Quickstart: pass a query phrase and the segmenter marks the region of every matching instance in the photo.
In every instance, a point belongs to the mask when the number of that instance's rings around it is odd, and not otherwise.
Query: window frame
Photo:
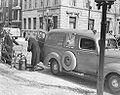
[[[94,28],[95,20],[93,19],[89,19],[89,28],[90,30],[94,30]]]
[[[59,46],[59,47],[63,47],[64,44],[64,41],[66,37],[66,34],[64,32],[57,32],[58,31],[51,33],[46,37],[46,42],[48,45]],[[52,40],[49,39],[50,36],[58,37],[58,35],[62,35],[56,40],[55,39],[52,39]],[[62,39],[62,42],[61,45],[57,43],[61,41],[60,39]],[[53,38],[53,37],[50,37]],[[61,36],[63,36],[61,37]],[[51,43],[51,42],[53,42]],[[63,37],[63,38],[62,37]]]
[[[65,34],[64,43],[64,47],[67,48],[75,49],[76,47],[76,34],[74,33],[69,33],[69,32]],[[67,41],[67,36],[69,35],[73,36],[71,35],[74,35],[74,46],[68,46],[66,45]],[[73,40],[72,39],[68,39],[70,42],[72,42],[69,40]],[[69,37],[70,37],[71,36],[69,36]],[[70,44],[71,44],[71,43],[70,43]]]
[[[69,28],[72,28],[70,27],[71,23],[73,26],[72,30],[73,29],[77,28],[76,27],[77,18],[75,17],[70,16],[69,19]],[[73,20],[75,21],[70,21]]]
[[[39,17],[39,28],[42,29],[43,29],[43,17]]]
[[[34,7],[37,8],[38,4],[37,5],[37,0],[35,0],[34,3]]]
[[[58,16],[53,16],[53,29],[57,29],[58,27]]]
[[[29,8],[32,8],[32,0],[29,0]]]
[[[31,18],[28,18],[28,29],[31,29]]]
[[[58,5],[59,1],[58,3],[58,0],[54,0],[54,5]]]
[[[24,0],[24,9],[27,9],[27,0]]]
[[[24,29],[26,29],[27,19],[26,18],[22,19],[25,21],[23,21],[24,25]]]
[[[80,37],[79,35],[78,40],[78,49],[80,50],[81,49],[87,51],[97,51],[97,47],[96,42],[93,38],[87,37],[83,36],[85,37]],[[80,47],[81,43],[82,38],[83,39],[86,39],[94,41],[95,45],[95,49],[94,50],[92,49],[93,50],[89,49],[85,49]]]
[[[36,29],[37,22],[37,18],[35,16],[33,19],[33,29]]]

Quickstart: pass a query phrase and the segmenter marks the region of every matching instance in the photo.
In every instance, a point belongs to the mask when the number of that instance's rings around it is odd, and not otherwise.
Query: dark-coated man
[[[35,67],[40,61],[39,57],[40,59],[40,48],[38,42],[35,37],[29,37],[28,42],[28,46],[27,51],[30,52],[31,50],[32,54],[31,63],[32,69],[31,70],[33,71]]]

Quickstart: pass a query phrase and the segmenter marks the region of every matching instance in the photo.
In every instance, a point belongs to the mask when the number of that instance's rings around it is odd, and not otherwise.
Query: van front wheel
[[[117,74],[112,74],[108,76],[106,82],[107,87],[109,91],[113,94],[120,93],[120,76]]]
[[[53,61],[52,59],[50,63],[52,64],[50,64],[51,70],[51,71],[54,75],[58,75],[60,72],[60,68],[57,60],[53,59]]]

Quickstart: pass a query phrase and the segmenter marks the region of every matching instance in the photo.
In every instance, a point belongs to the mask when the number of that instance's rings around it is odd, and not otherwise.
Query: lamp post
[[[100,9],[102,5],[102,16],[101,27],[100,42],[100,50],[99,61],[99,65],[97,77],[97,95],[103,95],[104,87],[103,83],[104,85],[104,60],[105,50],[105,46],[106,32],[106,21],[107,9],[110,9],[112,4],[114,4],[114,1],[116,0],[95,0],[96,4],[97,2],[98,9]]]

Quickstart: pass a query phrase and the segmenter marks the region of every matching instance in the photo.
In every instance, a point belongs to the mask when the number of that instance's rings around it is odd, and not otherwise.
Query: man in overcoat
[[[40,56],[40,49],[39,44],[35,37],[29,37],[28,42],[28,46],[27,51],[30,52],[31,50],[32,54],[31,62],[32,70],[31,68],[32,72],[34,70],[36,65],[40,62],[40,58],[39,60]]]

